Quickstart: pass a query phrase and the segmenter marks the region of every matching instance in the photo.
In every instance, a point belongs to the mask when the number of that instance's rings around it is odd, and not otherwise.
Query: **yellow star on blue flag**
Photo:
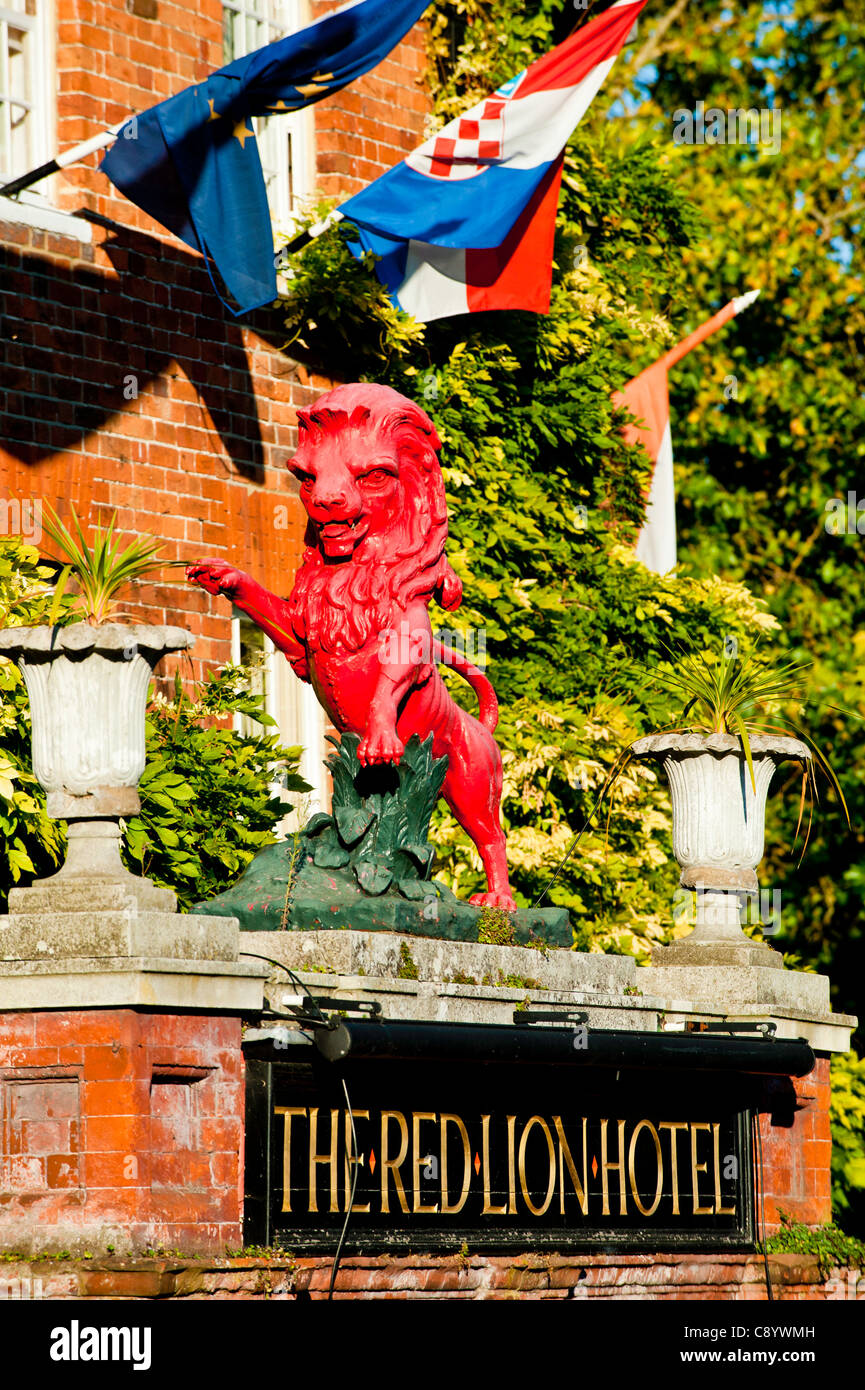
[[[272,233],[265,187],[252,118],[295,111],[338,91],[382,61],[424,12],[428,0],[355,0],[299,32],[276,41],[214,72],[206,81],[181,92],[136,117],[124,126],[100,166],[114,184],[132,201],[205,257],[217,291],[234,314],[242,314],[274,301],[277,293]]]

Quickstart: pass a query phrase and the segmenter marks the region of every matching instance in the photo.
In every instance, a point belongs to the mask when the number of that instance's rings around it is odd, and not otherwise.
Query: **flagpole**
[[[343,214],[339,208],[332,211],[327,217],[298,234],[279,251],[280,264],[283,258],[294,254],[305,248],[310,242],[323,234],[343,218]]]
[[[82,160],[95,151],[113,143],[121,129],[131,118],[127,117],[116,125],[82,142],[51,160],[0,186],[0,197],[12,197],[63,168]]]
[[[760,289],[749,291],[743,295],[733,299],[718,312],[675,346],[659,360],[656,366],[662,365],[667,369],[678,362],[694,348],[704,341],[755,301],[760,294]]]

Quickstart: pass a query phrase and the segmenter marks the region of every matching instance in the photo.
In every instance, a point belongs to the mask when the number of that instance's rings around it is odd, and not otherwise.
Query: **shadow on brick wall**
[[[0,282],[3,286],[0,322],[4,360],[4,432],[6,449],[20,460],[31,464],[77,445],[85,436],[103,429],[113,416],[128,412],[163,424],[155,436],[191,452],[202,450],[202,431],[217,432],[236,469],[252,482],[264,481],[264,448],[254,384],[242,338],[242,325],[219,304],[201,258],[88,214],[112,233],[103,246],[117,274],[96,269],[84,259],[91,246],[35,232],[35,242],[47,241],[51,256],[9,245],[0,247]],[[151,396],[141,401],[144,390],[172,399],[171,367],[175,363],[198,392],[199,402],[186,402],[187,409],[153,410]],[[249,323],[272,340],[279,335],[272,312],[260,310]]]

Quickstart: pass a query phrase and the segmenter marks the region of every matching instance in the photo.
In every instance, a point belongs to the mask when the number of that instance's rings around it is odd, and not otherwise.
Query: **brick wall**
[[[0,1014],[0,1249],[33,1253],[44,1250],[140,1251],[153,1247],[217,1254],[242,1245],[244,1076],[239,1021],[205,1015],[144,1013],[120,1009]],[[781,1211],[806,1225],[820,1225],[831,1218],[828,1058],[820,1058],[814,1074],[797,1084],[798,1109],[781,1108],[761,1116],[767,1235],[777,1231]],[[400,1262],[386,1257],[360,1264],[345,1290],[383,1291],[386,1287],[462,1290],[466,1267],[440,1256],[404,1262],[408,1282],[386,1283]],[[574,1269],[587,1267],[584,1256],[536,1257],[536,1269],[551,1277],[526,1273],[524,1289],[576,1287]],[[480,1257],[475,1288],[511,1288],[509,1270],[523,1266],[509,1257]],[[680,1268],[672,1256],[613,1258],[616,1268],[643,1270],[651,1265]],[[322,1261],[301,1263],[314,1285]],[[415,1267],[427,1270],[422,1286],[413,1282]],[[705,1275],[710,1285],[726,1278],[722,1271]],[[598,1273],[599,1288],[601,1297],[610,1280]]]
[[[326,196],[350,196],[399,161],[426,138],[425,122],[431,107],[427,87],[424,25],[419,24],[370,75],[314,107],[318,186]],[[316,17],[337,7],[341,0],[317,0],[312,7]]]
[[[144,1013],[125,1009],[0,1014],[0,1248],[25,1253],[96,1250],[138,1251],[157,1246],[218,1253],[241,1245],[244,1087],[239,1020],[205,1015]]]
[[[3,368],[0,497],[73,506],[89,523],[117,508],[122,529],[164,539],[171,554],[190,560],[207,554],[228,558],[278,592],[288,592],[301,553],[304,517],[285,463],[296,446],[296,410],[334,383],[313,379],[277,349],[284,338],[279,313],[265,310],[240,324],[217,301],[201,259],[112,189],[94,157],[55,176],[46,187],[55,205],[76,217],[61,234],[0,220]],[[58,0],[58,142],[60,150],[204,77],[222,62],[221,6],[213,1],[158,4],[155,20],[137,17],[123,0]],[[351,191],[389,166],[424,136],[423,37],[420,25],[376,72],[322,105],[315,119],[320,188],[333,195]],[[179,622],[197,632],[197,671],[230,658],[229,606],[183,583],[179,570],[141,588],[129,612],[153,622]],[[333,6],[313,3],[314,17]]]
[[[473,1255],[430,1255],[395,1258],[348,1256],[341,1262],[334,1289],[334,1300],[497,1301],[583,1300],[767,1302],[764,1264],[758,1256],[708,1254],[568,1257],[527,1254],[498,1257]],[[0,1268],[0,1298],[87,1299],[142,1299],[310,1301],[326,1299],[331,1273],[330,1258],[241,1259],[187,1261],[169,1258],[131,1261],[108,1260],[83,1264],[9,1263]],[[775,1301],[865,1301],[865,1277],[860,1270],[843,1268],[822,1273],[816,1255],[783,1254],[769,1257],[769,1271]]]
[[[761,1127],[766,1203],[766,1229],[771,1234],[779,1228],[781,1212],[806,1225],[820,1225],[831,1221],[831,1199],[830,1058],[818,1056],[815,1070],[806,1077],[793,1080],[796,1096],[796,1110],[790,1114],[786,1106],[781,1113],[761,1115]]]

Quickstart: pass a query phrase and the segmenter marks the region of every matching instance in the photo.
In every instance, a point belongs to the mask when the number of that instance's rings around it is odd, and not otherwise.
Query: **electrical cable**
[[[241,951],[239,955],[262,960],[285,971],[295,986],[312,1007],[314,1014],[322,1023],[326,1023],[327,1019],[306,986],[292,970],[282,962],[261,954]]]
[[[331,1302],[343,1246],[354,1202],[359,1172],[360,1160],[353,1114],[346,1083],[344,1076],[341,1081],[345,1096],[347,1112],[350,1119],[352,1142],[352,1159],[354,1166],[354,1174],[349,1197],[347,1203],[345,1218],[332,1264],[330,1281],[326,1300]]]
[[[350,1122],[352,1142],[352,1159],[354,1171],[350,1194],[348,1198],[345,1218],[333,1259],[329,1286],[326,1300],[331,1302],[344,1243],[354,1202],[359,1174],[360,1158],[353,1113],[345,1078],[340,1078],[346,1102],[346,1107]],[[284,970],[312,1006],[319,1020],[325,1024],[327,1020],[304,984],[291,969],[280,962],[258,953],[240,952],[244,956],[263,960]]]
[[[763,1257],[767,1295],[767,1301],[775,1301],[773,1292],[766,1245],[765,1199],[762,1136],[760,1125],[760,1115],[758,1110],[753,1113],[753,1125],[756,1136],[756,1149],[758,1157],[759,1174],[760,1242]]]

